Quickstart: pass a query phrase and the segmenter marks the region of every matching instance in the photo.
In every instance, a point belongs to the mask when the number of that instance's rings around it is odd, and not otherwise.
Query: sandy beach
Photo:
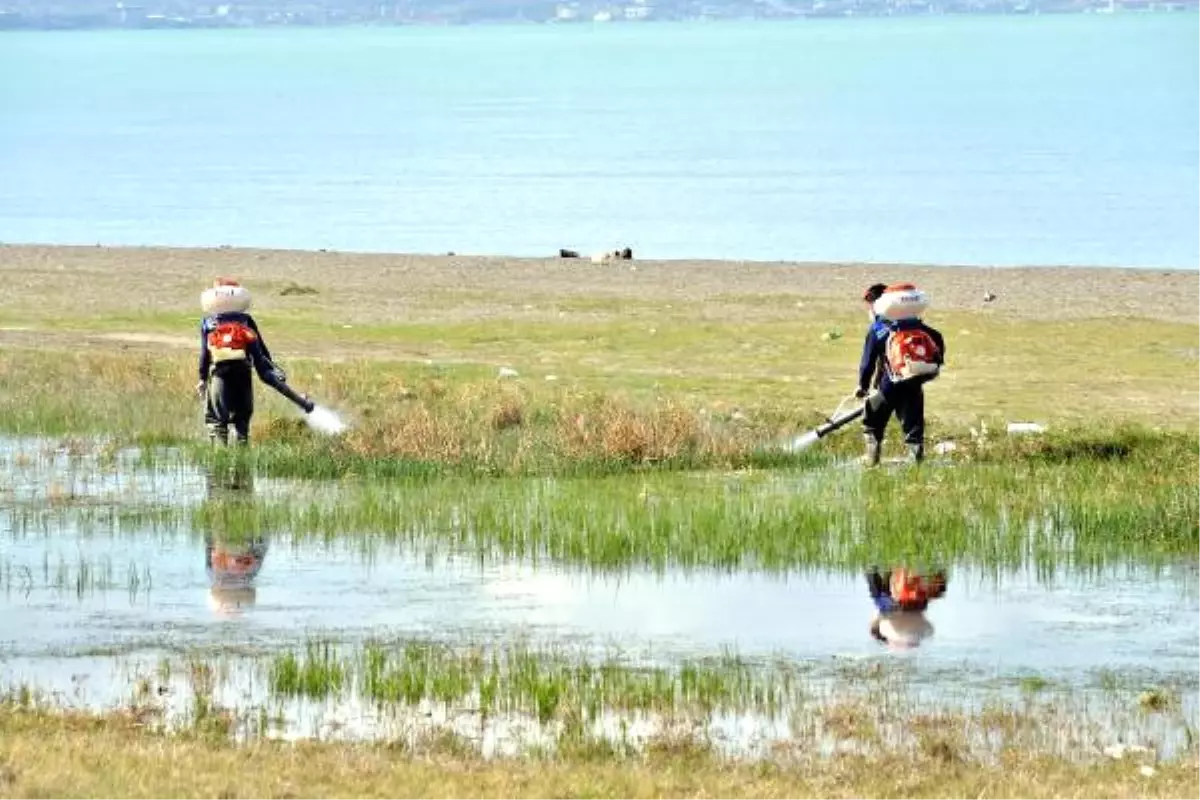
[[[1200,281],[1196,272],[1105,268],[994,268],[876,264],[751,262],[743,261],[619,261],[597,264],[587,258],[573,259],[287,251],[226,248],[202,249],[29,246],[0,246],[0,313],[16,315],[35,306],[42,313],[60,312],[72,316],[109,313],[195,311],[197,293],[216,275],[232,275],[263,293],[277,294],[292,285],[313,290],[324,302],[335,298],[346,314],[364,322],[397,319],[412,321],[458,320],[498,316],[537,318],[545,309],[525,307],[535,301],[588,298],[604,301],[617,313],[622,301],[640,304],[703,303],[713,316],[739,320],[772,319],[791,312],[799,301],[834,308],[854,303],[865,286],[875,282],[913,281],[930,294],[935,312],[983,312],[1027,319],[1054,320],[1123,317],[1196,324],[1200,297]]]

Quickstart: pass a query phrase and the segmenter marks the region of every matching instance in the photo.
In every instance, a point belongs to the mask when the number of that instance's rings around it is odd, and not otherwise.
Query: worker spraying
[[[923,322],[920,316],[929,304],[927,296],[911,284],[874,284],[863,295],[870,321],[860,361],[858,387],[821,426],[792,440],[788,448],[792,453],[804,450],[861,416],[867,447],[864,461],[870,466],[879,464],[886,427],[893,413],[899,418],[912,461],[919,462],[924,459],[925,417],[923,385],[937,377],[944,363],[945,344],[941,333]],[[843,411],[843,405],[856,400],[862,403]]]
[[[937,377],[944,362],[945,344],[941,333],[923,322],[920,316],[928,306],[928,297],[911,283],[902,283],[884,287],[881,293],[878,285],[870,288],[864,298],[871,303],[872,321],[866,335],[859,370],[859,384],[854,397],[864,400],[863,426],[866,443],[865,462],[871,466],[879,464],[885,432],[890,418],[894,413],[899,420],[913,463],[924,459],[925,413],[923,385]]]
[[[285,372],[275,364],[255,320],[249,313],[251,298],[249,291],[235,280],[219,278],[201,294],[201,306],[205,316],[201,323],[201,343],[197,392],[205,401],[205,422],[213,443],[227,444],[231,426],[239,444],[248,445],[250,424],[254,411],[252,371],[257,373],[260,379],[309,414],[316,407],[305,395],[296,393],[287,385]]]

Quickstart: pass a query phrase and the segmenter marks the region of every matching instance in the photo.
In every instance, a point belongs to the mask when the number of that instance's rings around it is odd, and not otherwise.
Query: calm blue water
[[[588,252],[629,244],[638,256],[900,261],[996,264],[1090,264],[1197,268],[1200,257],[1200,85],[1197,16],[1190,14],[910,19],[784,23],[282,31],[19,33],[0,35],[0,242],[230,245],[534,255],[569,247]]]

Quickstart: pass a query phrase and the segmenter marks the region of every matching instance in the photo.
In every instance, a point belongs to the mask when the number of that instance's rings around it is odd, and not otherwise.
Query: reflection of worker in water
[[[313,403],[287,386],[285,373],[273,360],[255,320],[249,313],[251,299],[249,291],[232,279],[218,278],[212,287],[201,293],[202,321],[197,395],[205,400],[205,420],[213,443],[227,444],[229,428],[233,427],[239,444],[248,444],[250,423],[254,413],[253,372],[257,372],[260,379],[308,413],[313,410]]]
[[[243,537],[231,535],[225,522],[225,514],[237,504],[249,504],[253,495],[252,477],[245,468],[235,468],[231,473],[219,476],[212,473],[208,474],[209,529],[205,537],[205,566],[210,585],[209,602],[214,611],[223,616],[238,614],[256,602],[255,580],[262,567],[268,548],[266,536]]]
[[[892,569],[886,576],[873,567],[867,574],[868,589],[876,608],[871,620],[870,633],[877,641],[897,647],[916,647],[933,633],[933,626],[924,615],[930,601],[944,596],[946,589],[945,572],[939,571],[926,575],[901,567]]]

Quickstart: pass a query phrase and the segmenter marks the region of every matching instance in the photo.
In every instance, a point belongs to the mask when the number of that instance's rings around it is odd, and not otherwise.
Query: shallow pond
[[[935,633],[919,648],[899,652],[885,649],[867,633],[873,607],[861,573],[834,568],[779,571],[635,568],[598,573],[540,558],[537,563],[469,552],[355,531],[353,536],[311,537],[283,530],[224,540],[219,526],[167,514],[143,523],[135,513],[123,525],[98,525],[92,511],[196,506],[202,502],[255,503],[317,492],[336,503],[339,489],[262,479],[243,484],[216,483],[203,470],[179,466],[146,471],[129,452],[101,462],[33,440],[8,441],[3,448],[4,493],[0,500],[0,682],[77,693],[84,673],[94,702],[114,702],[127,695],[130,663],[143,670],[165,655],[214,654],[261,657],[317,639],[352,648],[368,640],[421,640],[463,644],[511,641],[625,650],[664,665],[733,651],[745,657],[782,658],[830,675],[846,663],[898,662],[911,682],[929,689],[1010,686],[1032,675],[1057,686],[1096,687],[1120,674],[1140,685],[1182,686],[1185,703],[1193,709],[1200,645],[1195,563],[1146,568],[1133,559],[1121,568],[1048,574],[1034,566],[993,571],[950,563],[950,592],[927,611]]]

